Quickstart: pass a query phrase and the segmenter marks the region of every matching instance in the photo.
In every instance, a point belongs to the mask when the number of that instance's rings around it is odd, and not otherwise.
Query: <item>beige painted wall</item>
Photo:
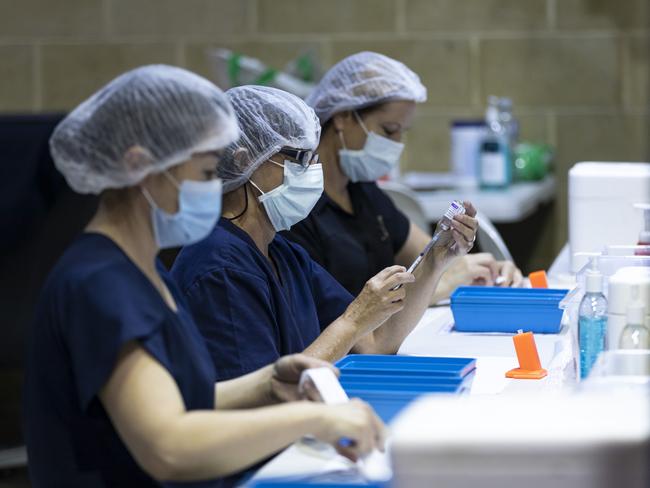
[[[420,74],[429,91],[429,101],[419,109],[417,124],[408,135],[405,169],[444,170],[448,167],[448,124],[452,118],[482,115],[485,98],[490,94],[510,95],[514,100],[524,138],[548,142],[558,147],[557,173],[560,185],[558,202],[542,239],[534,244],[536,263],[547,264],[566,239],[566,171],[575,161],[587,159],[650,160],[650,4],[649,0],[0,0],[0,112],[68,110],[118,73],[141,64],[159,62],[176,64],[210,76],[204,50],[212,46],[227,46],[280,67],[306,47],[314,48],[328,65],[355,51],[370,48],[400,59]]]

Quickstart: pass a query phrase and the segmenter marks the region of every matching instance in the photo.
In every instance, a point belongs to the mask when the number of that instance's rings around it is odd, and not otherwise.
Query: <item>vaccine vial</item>
[[[451,227],[451,222],[456,215],[462,215],[466,213],[466,210],[461,201],[455,200],[451,202],[449,207],[442,218],[440,222],[440,228],[445,231],[449,230]]]

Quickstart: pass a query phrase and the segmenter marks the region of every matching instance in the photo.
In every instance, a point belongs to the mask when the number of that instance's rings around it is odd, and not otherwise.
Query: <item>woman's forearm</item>
[[[256,409],[254,413],[250,411],[194,411],[182,415],[167,428],[164,437],[160,442],[160,450],[165,460],[164,479],[168,481],[187,481],[222,477],[242,470],[284,448],[305,435],[315,432],[319,425],[319,409],[322,405],[306,402],[296,402]]]
[[[308,433],[319,435],[324,433],[322,427],[327,418],[323,411],[324,405],[301,402],[290,403],[250,410],[217,410],[187,411],[180,392],[171,374],[137,343],[133,342],[126,345],[121,352],[113,372],[98,395],[115,428],[131,454],[142,468],[157,480],[175,481],[208,479],[231,474],[262,459]]]
[[[271,393],[271,380],[273,365],[269,365],[265,367],[243,376],[230,380],[219,382],[215,385],[215,402],[216,408],[221,410],[253,408],[271,404],[276,402]]]
[[[315,341],[311,345],[307,347],[304,353],[310,356],[330,362],[334,362],[349,353],[350,351],[360,338],[359,328],[343,315],[325,329]]]
[[[442,268],[436,265],[431,254],[416,268],[416,281],[407,285],[404,308],[393,316],[385,323],[373,332],[373,341],[372,354],[396,354],[404,340],[415,327],[422,317],[426,308],[431,304],[431,299],[444,272]]]
[[[439,281],[433,292],[429,305],[435,305],[441,301],[449,298],[452,292],[452,286],[449,279],[449,274],[446,272],[441,276]]]

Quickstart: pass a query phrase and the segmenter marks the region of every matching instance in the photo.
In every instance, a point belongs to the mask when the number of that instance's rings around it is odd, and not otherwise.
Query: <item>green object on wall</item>
[[[523,142],[517,145],[514,149],[514,179],[517,181],[534,181],[543,179],[551,170],[554,154],[554,152],[550,145]]]

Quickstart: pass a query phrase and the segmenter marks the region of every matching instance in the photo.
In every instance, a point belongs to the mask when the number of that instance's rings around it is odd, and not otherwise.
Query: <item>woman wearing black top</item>
[[[408,267],[432,237],[412,223],[377,186],[375,181],[390,172],[398,163],[403,147],[402,136],[412,125],[417,103],[426,101],[426,90],[415,73],[403,64],[378,53],[361,52],[344,59],[329,70],[306,101],[318,115],[323,128],[318,150],[324,173],[324,193],[308,217],[293,227],[286,235],[303,246],[317,262],[323,266],[353,294],[357,294],[367,279],[385,267],[396,264]],[[502,276],[502,286],[520,286],[523,276],[512,262],[498,262],[488,253],[466,255],[458,259],[447,269],[431,299],[433,303],[448,297],[456,287],[465,284],[494,284],[497,277]]]

